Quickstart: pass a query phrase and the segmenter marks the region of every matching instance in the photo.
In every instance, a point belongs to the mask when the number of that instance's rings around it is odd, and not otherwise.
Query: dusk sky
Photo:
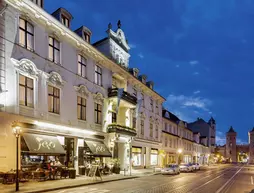
[[[248,143],[248,132],[254,125],[254,83],[253,79],[254,71],[254,0],[160,0],[156,1],[138,0],[45,0],[45,8],[50,13],[61,7],[65,8],[75,17],[70,27],[74,30],[83,25],[89,28],[92,32],[92,43],[105,37],[108,23],[112,23],[114,30],[119,18],[122,23],[122,28],[129,42],[131,55],[130,66],[139,68],[141,74],[146,74],[149,80],[153,80],[155,84],[155,90],[168,100],[164,105],[168,110],[174,113],[184,120],[190,122],[195,121],[199,116],[207,121],[212,115],[217,123],[217,144],[223,144],[225,140],[225,133],[231,125],[238,133],[238,143]]]

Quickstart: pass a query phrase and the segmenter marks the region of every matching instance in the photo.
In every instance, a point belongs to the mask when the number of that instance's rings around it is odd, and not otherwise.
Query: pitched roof
[[[233,128],[232,126],[231,126],[228,132],[229,133],[236,133]]]
[[[164,119],[165,118],[175,123],[178,123],[180,120],[177,116],[165,109],[162,111],[162,115]]]

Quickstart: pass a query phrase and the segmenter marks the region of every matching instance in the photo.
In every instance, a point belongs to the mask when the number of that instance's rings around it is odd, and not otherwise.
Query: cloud
[[[145,56],[141,53],[139,53],[138,55],[142,60],[144,57]]]
[[[135,44],[130,43],[128,44],[131,49],[134,49],[138,46]]]
[[[193,107],[207,111],[208,111],[207,105],[208,107],[211,103],[212,102],[208,99],[203,98],[199,97],[194,97],[190,96],[190,97],[182,95],[177,96],[172,94],[167,97],[167,102],[170,104],[178,104],[182,106],[191,107]]]
[[[199,72],[194,72],[193,75],[199,75]]]
[[[196,66],[195,65],[199,64],[199,61],[195,60],[191,61],[188,63],[192,66]]]
[[[199,90],[197,90],[192,93],[194,94],[198,94],[202,91]]]
[[[181,119],[189,122],[196,118],[197,114],[201,114],[203,115],[210,116],[210,114],[208,112],[210,111],[209,108],[212,103],[209,99],[205,98],[191,96],[179,95],[170,94],[167,98],[165,103],[165,107],[170,111],[175,114]]]
[[[179,66],[181,65],[176,65],[177,68],[181,67]]]
[[[222,132],[217,130],[216,133],[216,144],[219,145],[225,145],[226,143],[226,134]]]
[[[237,138],[236,141],[237,144],[248,144],[248,142],[244,141],[241,139]]]

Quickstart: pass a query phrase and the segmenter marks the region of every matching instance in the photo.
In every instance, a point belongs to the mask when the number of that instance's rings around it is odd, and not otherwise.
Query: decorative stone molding
[[[154,117],[150,116],[149,121],[153,123],[154,123]]]
[[[139,115],[142,120],[146,119],[146,114],[144,112],[140,112],[140,115]]]
[[[16,68],[17,69],[21,71],[30,75],[31,76],[37,76],[40,71],[41,70],[38,70],[36,66],[31,60],[27,59],[23,58],[25,59],[17,60],[13,58],[11,58],[11,60],[14,64]]]
[[[49,81],[52,85],[56,86],[61,87],[64,85],[64,82],[60,74],[56,72],[53,71],[51,72],[47,75],[48,83]]]
[[[89,96],[90,91],[89,91],[85,85],[80,85],[78,86],[74,86],[75,89],[77,93],[81,95],[83,97],[88,98]]]
[[[93,94],[94,101],[99,104],[103,104],[104,98],[102,94],[98,92],[95,94]]]
[[[156,117],[155,124],[157,125],[161,124],[160,123],[159,119],[157,118]]]

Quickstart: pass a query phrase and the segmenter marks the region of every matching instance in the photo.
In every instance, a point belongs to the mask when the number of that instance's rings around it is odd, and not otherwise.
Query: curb
[[[72,185],[59,187],[47,189],[35,191],[26,191],[23,193],[40,193],[54,191],[64,189],[77,188],[75,187],[87,186],[91,185],[100,184],[108,182],[120,181],[125,180],[139,178],[138,176],[133,176],[124,178],[109,180],[101,181],[93,182],[85,184]],[[20,192],[22,192],[21,190]]]

